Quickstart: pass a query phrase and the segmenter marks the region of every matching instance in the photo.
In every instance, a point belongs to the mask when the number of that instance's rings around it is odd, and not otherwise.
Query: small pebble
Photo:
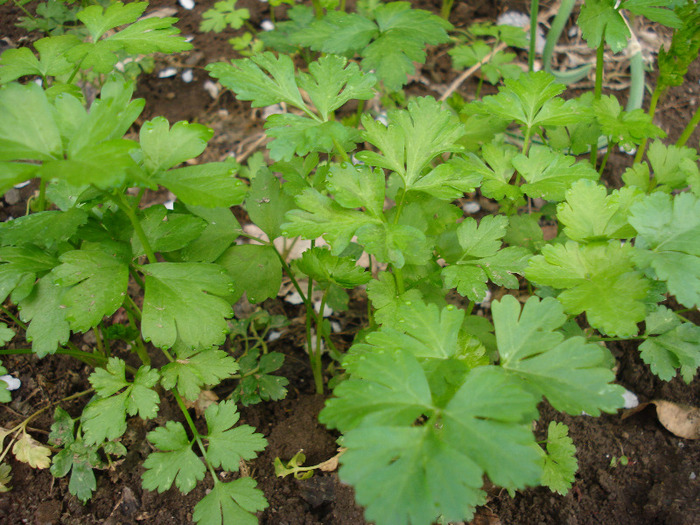
[[[475,201],[468,201],[463,204],[462,208],[464,212],[470,214],[474,214],[480,211],[481,207],[479,203]]]
[[[17,189],[13,188],[5,192],[4,198],[5,202],[9,205],[13,205],[18,203],[21,199],[20,193]]]
[[[21,381],[17,378],[10,375],[4,375],[0,377],[0,381],[7,383],[6,389],[11,391],[19,389],[21,385]]]
[[[218,85],[210,80],[206,80],[203,84],[203,87],[206,92],[210,95],[212,99],[216,99],[218,97],[219,93],[219,89]]]
[[[624,403],[624,409],[630,409],[636,407],[639,405],[638,397],[632,392],[627,389],[623,395]]]
[[[195,6],[195,1],[193,0],[178,0],[178,2],[184,9],[188,10],[192,10]]]
[[[262,110],[262,115],[263,119],[267,119],[270,115],[281,114],[285,113],[284,107],[280,104],[275,104],[275,105],[264,107]]]
[[[186,69],[182,74],[181,76],[182,80],[186,83],[188,83],[192,82],[193,78],[193,73],[192,69]]]
[[[158,77],[161,78],[169,78],[174,76],[177,75],[177,69],[173,67],[169,67],[162,70],[158,73]]]
[[[262,30],[267,32],[271,31],[275,29],[275,26],[273,22],[267,19],[266,19],[261,22],[260,26]]]

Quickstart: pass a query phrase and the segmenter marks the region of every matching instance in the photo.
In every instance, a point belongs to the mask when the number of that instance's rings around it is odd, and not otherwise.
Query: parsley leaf
[[[249,477],[243,477],[228,483],[220,482],[216,483],[213,488],[194,508],[193,519],[200,525],[254,525],[258,523],[255,513],[263,510],[269,506],[261,490],[255,488],[257,482]]]
[[[50,276],[45,276],[35,285],[31,293],[19,302],[20,316],[23,321],[30,323],[26,332],[26,340],[32,343],[32,350],[40,358],[53,353],[61,346],[68,342],[70,334],[70,326],[66,318],[66,311],[61,306],[64,289],[56,285]]]
[[[326,248],[316,247],[304,252],[301,258],[294,262],[297,268],[316,282],[320,288],[325,289],[334,284],[342,288],[353,288],[362,284],[366,284],[371,278],[371,274],[356,264],[352,258],[335,256]]]
[[[420,291],[416,289],[412,289],[406,290],[403,294],[399,294],[395,279],[392,273],[388,272],[380,272],[377,277],[367,284],[367,293],[373,307],[375,308],[374,315],[375,320],[380,324],[389,324],[393,326],[399,321],[398,310],[404,303],[418,301],[422,300],[422,295]]]
[[[364,207],[372,217],[380,219],[384,217],[383,210],[385,198],[385,177],[382,170],[373,170],[365,165],[355,166],[349,163],[332,164],[327,177],[327,188],[334,196],[337,203],[346,208],[355,208]]]
[[[148,433],[146,437],[159,451],[150,453],[142,465],[146,469],[142,476],[142,487],[148,490],[156,490],[161,494],[172,486],[173,482],[182,493],[188,493],[204,478],[206,471],[205,463],[192,451],[192,443],[189,439],[182,424],[174,421],[167,421],[165,427],[160,427]]]
[[[139,133],[139,140],[143,155],[144,166],[148,173],[152,174],[169,169],[187,160],[197,157],[205,150],[207,142],[213,135],[213,130],[203,125],[181,121],[174,124],[170,127],[167,119],[163,117],[157,117],[152,120],[144,122]]]
[[[388,113],[389,126],[385,126],[364,113],[361,120],[365,129],[363,138],[378,148],[381,153],[365,151],[357,154],[357,158],[370,165],[385,168],[395,172],[403,179],[405,191],[410,191],[422,175],[427,175],[422,172],[434,158],[443,153],[463,151],[463,147],[456,142],[465,133],[460,121],[448,110],[442,108],[441,104],[430,96],[410,100],[407,110],[393,110]]]
[[[205,418],[207,422],[208,433],[206,437],[208,441],[207,458],[213,467],[221,467],[232,472],[238,472],[241,460],[249,460],[255,458],[258,452],[264,450],[267,442],[261,433],[256,433],[250,425],[242,425],[232,428],[238,422],[240,415],[237,411],[236,404],[230,400],[210,405],[205,412]]]
[[[506,296],[499,301],[495,301],[492,306],[496,336],[502,368],[521,378],[534,393],[544,395],[554,408],[576,416],[583,411],[594,416],[600,415],[600,411],[613,412],[622,405],[622,387],[610,384],[615,378],[613,372],[605,366],[605,350],[598,345],[588,343],[581,337],[565,338],[562,333],[555,331],[567,321],[561,303],[553,298],[547,298],[542,301],[535,297],[528,299],[521,312],[520,305],[513,296]]]
[[[33,44],[39,53],[38,60],[28,47],[22,47],[15,49],[8,49],[0,55],[0,84],[5,84],[26,75],[36,75],[44,77],[50,76],[57,77],[71,72],[75,66],[70,63],[65,57],[65,52],[81,41],[74,35],[67,34],[39,39]]]
[[[632,247],[628,244],[623,246],[613,241],[607,244],[582,246],[570,240],[565,244],[544,246],[542,254],[531,258],[524,275],[530,280],[539,284],[565,290],[557,297],[568,314],[577,315],[585,311],[589,322],[593,327],[605,333],[624,337],[638,334],[637,323],[642,321],[646,315],[645,300],[650,283],[634,270],[632,263]]]
[[[213,8],[207,10],[202,13],[202,21],[199,29],[203,32],[213,31],[219,33],[229,26],[233,29],[239,29],[250,16],[249,10],[244,8],[240,9],[235,8],[237,0],[223,0],[215,3]]]
[[[582,6],[577,22],[587,43],[588,47],[593,48],[599,47],[603,40],[609,45],[613,52],[618,53],[627,47],[630,32],[614,0],[589,0]]]
[[[682,323],[672,310],[660,305],[657,310],[649,314],[645,320],[646,328],[645,335],[651,336],[642,343],[639,348],[641,359],[650,366],[653,373],[665,381],[669,381],[676,375],[678,367],[684,380],[688,385],[693,379],[700,364],[700,327],[690,323]]]
[[[12,299],[16,304],[29,294],[35,285],[37,275],[42,275],[49,271],[58,264],[58,260],[49,253],[33,245],[26,245],[19,247],[8,247],[0,248],[0,262],[5,263],[0,266],[0,299],[3,303],[8,295],[12,292]]]
[[[690,193],[682,193],[673,197],[664,193],[656,192],[632,206],[629,222],[639,233],[632,256],[636,264],[645,269],[645,273],[655,275],[658,279],[666,281],[669,291],[676,296],[680,303],[690,308],[700,305],[700,199]]]
[[[175,361],[167,364],[160,369],[161,383],[165,389],[171,389],[177,386],[179,392],[183,397],[192,401],[196,400],[202,388],[206,385],[215,385],[228,378],[240,368],[235,360],[223,350],[210,349],[201,351],[191,350],[180,350]]]
[[[228,331],[226,319],[232,315],[232,309],[229,303],[222,298],[233,292],[233,282],[221,266],[208,263],[169,263],[165,262],[145,265],[138,268],[145,274],[145,292],[142,325],[142,331],[144,338],[159,347],[171,348],[179,338],[186,346],[194,348],[204,348],[222,344]],[[191,313],[197,311],[196,317]]]
[[[575,474],[578,468],[578,463],[575,456],[576,450],[572,440],[568,435],[568,427],[562,423],[549,422],[547,437],[546,454],[543,450],[543,472],[541,483],[554,492],[564,495],[569,491],[575,479]]]
[[[484,196],[497,200],[501,200],[505,198],[515,201],[522,197],[523,193],[520,187],[509,184],[515,171],[512,161],[519,151],[513,146],[488,143],[482,146],[481,157],[469,152],[465,157],[457,157],[451,160],[455,167],[464,173],[471,173],[482,177],[480,189]]]
[[[282,265],[276,251],[272,246],[252,244],[231,246],[215,261],[227,270],[234,283],[234,291],[230,302],[236,302],[245,292],[250,303],[260,303],[266,299],[276,297],[280,289],[282,278]]]

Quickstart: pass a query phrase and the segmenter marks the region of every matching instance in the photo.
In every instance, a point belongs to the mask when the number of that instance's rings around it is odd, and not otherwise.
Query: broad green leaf
[[[372,13],[381,34],[370,44],[362,49],[362,68],[366,71],[376,71],[376,75],[389,91],[397,91],[407,82],[408,78],[415,70],[413,62],[425,63],[425,46],[446,43],[449,39],[447,31],[453,27],[445,20],[425,10],[412,8],[411,2],[391,2],[377,6]]]
[[[203,125],[181,121],[174,124],[171,128],[166,118],[162,117],[158,117],[146,122],[140,127],[139,140],[144,156],[144,166],[150,174],[169,169],[187,160],[197,157],[205,150],[207,142],[213,135],[213,130]]]
[[[296,267],[303,273],[315,281],[321,289],[327,289],[333,284],[341,287],[350,289],[368,282],[371,278],[371,274],[356,264],[355,260],[349,257],[341,257],[332,255],[329,250],[319,247],[315,247],[304,252],[301,258],[296,261]]]
[[[255,525],[259,522],[254,514],[267,508],[268,504],[262,492],[255,488],[256,483],[251,477],[243,477],[230,482],[217,482],[214,487],[194,508],[193,519],[200,525]]]
[[[202,13],[202,20],[200,24],[200,31],[203,32],[213,31],[219,33],[229,26],[233,29],[240,29],[250,16],[249,10],[244,8],[239,10],[235,8],[237,0],[225,0],[214,3],[214,7]]]
[[[589,48],[598,48],[603,41],[608,44],[614,53],[618,53],[627,47],[630,34],[628,27],[622,15],[616,7],[616,0],[587,0],[582,7],[577,22],[587,43]]]
[[[206,227],[205,221],[193,215],[188,214],[170,213],[164,205],[154,205],[144,210],[144,218],[140,221],[142,229],[152,250],[156,252],[169,252],[181,249],[200,236]],[[138,235],[134,233],[131,240],[131,247],[134,256],[141,256],[145,254],[145,249]]]
[[[238,205],[242,203],[247,193],[247,186],[240,180],[234,177],[236,166],[228,162],[214,162],[184,167],[160,173],[153,177],[154,181],[170,190],[184,203],[188,205],[211,207],[229,207]]]
[[[693,179],[699,178],[698,155],[695,149],[684,147],[679,147],[672,145],[666,145],[656,139],[650,146],[647,152],[647,156],[652,167],[655,179],[659,190],[667,192],[671,190],[683,188],[689,184]]]
[[[423,171],[434,158],[444,153],[462,151],[463,147],[456,142],[464,134],[464,130],[458,119],[449,111],[442,108],[441,104],[431,97],[425,97],[410,100],[407,110],[393,110],[388,113],[389,126],[385,126],[364,113],[362,123],[366,130],[363,134],[363,138],[378,148],[381,153],[364,151],[358,154],[357,158],[373,166],[386,168],[399,174],[403,180],[406,191],[410,190],[421,176]]]
[[[283,114],[274,114],[268,117],[264,127],[268,136],[276,138],[269,146],[271,157],[276,160],[291,161],[294,155],[304,156],[312,152],[332,153],[336,148],[336,142],[342,147],[343,151],[350,151],[356,148],[354,144],[361,141],[359,132],[336,121],[323,121],[289,113]]]
[[[675,295],[679,302],[690,309],[700,304],[700,199],[691,193],[682,193],[673,197],[664,193],[656,192],[632,206],[629,221],[639,234],[636,241],[633,256],[635,263],[649,274],[649,269],[659,279],[666,282],[670,292]]]
[[[192,445],[181,423],[167,420],[165,427],[160,427],[148,433],[146,438],[161,451],[151,452],[142,465],[146,469],[142,476],[142,487],[148,490],[156,490],[161,494],[172,486],[173,482],[182,493],[187,494],[204,478],[206,471],[205,463],[192,451]]]
[[[399,319],[398,314],[398,310],[401,305],[407,302],[421,301],[422,297],[421,292],[416,289],[409,289],[402,293],[399,293],[394,277],[390,272],[380,272],[377,278],[368,283],[367,288],[367,293],[375,310],[373,315],[378,324],[390,324],[395,326]]]
[[[645,299],[649,288],[649,282],[633,269],[632,262],[632,248],[629,244],[622,246],[614,241],[604,244],[582,246],[570,240],[565,244],[544,246],[542,254],[531,258],[524,275],[530,280],[539,284],[565,290],[557,297],[568,314],[577,315],[585,311],[590,325],[604,333],[625,337],[638,334],[637,324],[646,317]]]
[[[74,208],[65,212],[57,211],[38,212],[5,222],[0,225],[0,243],[4,246],[18,246],[33,244],[50,250],[60,243],[69,239],[76,233],[79,227],[87,222],[88,217],[85,211],[79,208]]]
[[[176,361],[167,364],[161,368],[161,384],[167,389],[177,388],[179,393],[188,400],[195,401],[204,386],[218,384],[225,379],[227,379],[240,368],[234,359],[222,350],[211,349],[199,352],[195,351],[186,351],[179,353]]]
[[[42,88],[31,81],[25,85],[13,83],[0,87],[0,113],[3,117],[0,121],[0,160],[49,160],[62,157],[63,146],[58,128],[53,116],[51,107]]]
[[[295,198],[300,209],[287,212],[286,216],[287,222],[282,225],[282,236],[289,237],[301,236],[308,239],[315,239],[322,235],[331,246],[331,251],[334,255],[338,255],[344,251],[359,228],[369,224],[381,224],[380,220],[358,211],[346,209],[314,189],[307,189]]]
[[[327,54],[309,65],[309,74],[303,73],[299,75],[298,84],[309,96],[315,107],[324,121],[332,117],[332,113],[350,100],[367,100],[373,98],[375,93],[373,87],[376,82],[374,75],[361,73],[357,65],[342,57]]]
[[[652,312],[645,320],[646,328],[645,335],[657,337],[649,337],[639,347],[641,357],[650,367],[653,373],[665,381],[669,381],[675,377],[679,368],[684,381],[689,384],[695,376],[700,363],[700,327],[690,323],[682,323],[674,312],[661,305],[656,312]]]
[[[40,59],[36,58],[29,48],[25,47],[14,49],[7,49],[0,57],[0,84],[4,84],[26,75],[38,75],[44,77],[50,76],[55,77],[71,72],[75,66],[68,62],[64,56],[66,51],[81,41],[75,35],[68,34],[64,35],[53,36],[37,40],[33,46],[39,51]]]
[[[651,117],[641,108],[624,112],[616,97],[609,95],[594,101],[593,106],[594,112],[602,133],[608,137],[612,143],[620,144],[623,148],[633,148],[646,139],[651,139],[665,136],[664,131],[654,125]]]
[[[545,396],[555,409],[575,415],[585,412],[594,416],[600,415],[600,411],[613,412],[622,405],[622,387],[610,384],[615,378],[613,372],[605,366],[604,348],[598,345],[586,343],[585,339],[578,337],[565,339],[563,334],[556,331],[566,320],[561,303],[553,298],[547,298],[542,301],[532,296],[521,310],[520,305],[513,296],[506,296],[501,300],[493,303],[494,324],[501,364],[504,369],[520,378],[534,393]]]
[[[276,58],[270,51],[250,58],[235,60],[229,64],[221,62],[210,64],[206,67],[211,76],[219,80],[223,86],[233,91],[239,100],[251,101],[253,107],[262,107],[284,102],[301,109],[307,108],[296,84],[294,65],[290,56],[283,54]]]
[[[419,229],[409,225],[388,223],[371,223],[361,226],[357,231],[357,239],[359,244],[363,245],[366,251],[376,257],[379,262],[386,262],[394,265],[398,268],[402,268],[407,264],[423,265],[428,263],[432,254],[432,241]]]
[[[364,207],[373,217],[380,219],[383,217],[383,210],[385,198],[385,178],[383,170],[377,169],[373,170],[366,166],[356,166],[346,163],[332,165],[328,174],[326,187],[333,195],[337,203],[348,209]]]
[[[252,221],[265,232],[270,240],[282,236],[281,228],[285,218],[285,214],[294,207],[294,199],[282,191],[279,179],[268,169],[264,168],[258,171],[254,177],[245,203],[245,207]]]
[[[350,52],[358,52],[365,48],[379,33],[377,25],[371,20],[357,13],[349,13],[338,11],[331,11],[321,18],[313,21],[306,29],[293,33],[292,38],[295,43],[305,47],[309,47],[314,50],[343,55]]]
[[[32,343],[32,350],[40,358],[53,353],[61,346],[68,342],[70,334],[70,327],[66,317],[65,309],[61,308],[64,289],[56,285],[48,275],[37,283],[30,294],[19,302],[20,316],[22,321],[30,323],[26,332],[26,340]]]
[[[205,228],[197,238],[189,242],[180,252],[181,257],[187,262],[214,262],[228,248],[233,244],[241,231],[241,227],[230,209],[226,207],[219,207],[215,208],[195,206],[185,206],[192,214],[205,220],[207,224]]]
[[[34,177],[40,165],[17,162],[10,162],[0,161],[0,195],[4,195],[7,191],[11,189],[16,185],[26,181]]]
[[[624,188],[614,191],[608,196],[605,186],[585,179],[574,183],[566,193],[566,201],[557,205],[557,218],[564,226],[563,230],[568,238],[581,243],[606,241],[610,239],[619,239],[635,237],[636,231],[628,224],[628,218],[630,207],[641,198],[641,193],[634,188]]]
[[[224,343],[228,328],[226,319],[232,315],[232,309],[229,303],[221,297],[233,293],[233,282],[221,266],[208,263],[166,263],[149,264],[138,268],[145,274],[145,292],[142,323],[142,333],[145,339],[160,347],[172,347],[178,339],[187,346],[194,348],[206,348]]]
[[[77,16],[80,21],[86,26],[94,42],[98,41],[107,31],[116,27],[134,22],[138,19],[148,6],[147,2],[134,2],[126,4],[116,1],[103,10],[102,6],[96,5],[88,6],[80,11]]]
[[[93,400],[85,407],[81,416],[82,427],[84,434],[84,439],[87,444],[97,444],[107,440],[116,439],[122,436],[126,430],[126,410],[127,392],[123,392],[109,397]]]
[[[566,192],[574,182],[582,179],[597,180],[600,175],[586,162],[576,162],[576,158],[556,152],[545,146],[534,145],[530,149],[528,155],[518,154],[512,160],[513,165],[527,182],[520,187],[524,193],[533,198],[542,198],[548,200],[560,201],[564,200]]]
[[[526,215],[514,215],[509,217],[508,229],[503,241],[512,246],[523,246],[533,252],[538,252],[545,245],[543,228],[539,225],[540,214],[534,213]],[[561,219],[560,214],[557,216]]]
[[[558,96],[564,91],[565,86],[556,82],[554,76],[544,71],[540,71],[521,75],[518,79],[505,79],[505,87],[501,88],[497,95],[484,97],[481,101],[473,103],[468,106],[469,112],[497,117],[508,122],[514,121],[519,124],[531,129],[537,126],[575,124],[580,118],[577,109],[577,103],[573,100],[565,101]]]
[[[208,433],[206,437],[208,441],[207,458],[215,468],[220,467],[228,471],[238,472],[242,460],[247,461],[255,458],[258,452],[263,451],[267,443],[262,434],[256,433],[254,428],[248,425],[240,425],[232,428],[238,421],[240,417],[234,401],[226,401],[210,405],[205,412],[205,416],[207,423]]]
[[[225,268],[234,283],[232,300],[238,300],[245,292],[250,303],[260,303],[266,299],[275,297],[279,294],[282,278],[282,265],[275,249],[270,245],[246,244],[229,247],[217,260],[217,263]]]
[[[541,483],[554,492],[564,495],[568,492],[575,480],[575,474],[578,469],[578,463],[575,456],[576,449],[568,433],[568,427],[562,423],[549,422],[546,447],[547,452],[543,454],[543,471]]]
[[[4,301],[13,290],[20,288],[12,294],[14,303],[24,298],[24,292],[29,293],[33,287],[38,274],[43,274],[49,271],[58,264],[58,260],[49,253],[33,245],[27,245],[19,247],[8,247],[0,248],[0,262],[6,263],[0,266],[0,300]]]
[[[469,152],[466,157],[455,157],[451,162],[456,168],[472,177],[481,176],[481,191],[486,197],[501,200],[505,198],[516,200],[522,197],[522,190],[517,186],[509,184],[516,170],[511,161],[519,151],[513,146],[488,143],[482,147],[481,157]]]
[[[621,5],[621,9],[626,9],[635,14],[644,16],[654,22],[677,29],[683,25],[682,21],[673,9],[675,5],[683,5],[682,2],[674,2],[667,0],[625,0]]]
[[[476,302],[482,301],[488,290],[486,284],[489,279],[499,285],[517,289],[519,285],[517,278],[513,274],[518,273],[522,275],[531,252],[521,247],[501,248],[502,240],[506,233],[508,218],[500,215],[485,216],[478,225],[475,219],[468,217],[457,228],[457,239],[461,248],[460,255],[454,260],[445,254],[450,265],[444,268],[441,272],[446,288],[456,288],[459,293]]]
[[[478,172],[464,169],[464,163],[453,159],[448,162],[439,165],[422,177],[410,188],[415,191],[420,191],[437,198],[443,200],[451,201],[463,197],[465,193],[471,193],[481,184],[482,176]]]
[[[129,269],[127,263],[103,251],[91,250],[74,250],[62,254],[59,259],[62,264],[56,267],[52,272],[54,283],[64,287],[69,287],[61,299],[62,306],[66,308],[65,316],[74,332],[84,332],[98,325],[105,316],[111,316],[123,303],[129,280]]]

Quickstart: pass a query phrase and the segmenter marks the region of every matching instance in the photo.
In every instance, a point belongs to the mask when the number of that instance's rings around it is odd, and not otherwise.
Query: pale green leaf
[[[219,482],[214,487],[194,508],[193,519],[200,525],[257,525],[258,521],[255,515],[256,512],[264,510],[268,504],[261,490],[255,488],[256,484],[251,477],[243,477],[227,483]]]
[[[197,157],[205,150],[207,142],[213,135],[213,130],[203,125],[181,121],[174,124],[170,127],[167,119],[163,117],[157,117],[152,120],[145,122],[141,127],[139,134],[139,140],[144,156],[144,166],[151,175],[160,171],[169,169],[187,160]]]
[[[260,303],[266,299],[276,297],[280,289],[282,278],[282,265],[275,248],[267,245],[246,244],[229,247],[217,260],[217,264],[225,268],[233,282],[233,299],[238,300],[245,292],[250,303]]]
[[[184,203],[188,205],[211,207],[229,207],[238,205],[242,203],[247,193],[247,186],[240,180],[234,177],[237,166],[229,162],[214,162],[184,167],[159,173],[153,177],[154,181],[170,190]]]
[[[225,379],[227,379],[240,368],[232,357],[222,350],[211,349],[199,352],[195,351],[179,352],[176,361],[167,364],[161,368],[161,382],[164,388],[171,389],[176,387],[182,396],[191,401],[195,401],[204,386],[218,384]]]
[[[543,454],[543,471],[541,483],[554,492],[564,495],[568,492],[575,480],[575,474],[578,468],[578,463],[575,455],[576,449],[568,433],[568,426],[553,421],[549,423],[546,448],[547,452]]]
[[[50,277],[46,276],[40,280],[29,295],[19,302],[20,316],[23,321],[30,323],[26,332],[26,340],[32,343],[32,350],[40,358],[53,353],[61,346],[68,342],[70,334],[70,329],[65,310],[62,306],[63,295],[65,290],[54,283]]]
[[[226,401],[210,405],[205,412],[208,430],[207,438],[208,442],[207,453],[207,458],[215,468],[220,467],[232,472],[237,472],[240,467],[241,461],[248,461],[255,458],[258,452],[263,451],[267,443],[262,434],[256,433],[254,428],[248,425],[242,425],[232,428],[238,421],[240,416],[233,401]]]

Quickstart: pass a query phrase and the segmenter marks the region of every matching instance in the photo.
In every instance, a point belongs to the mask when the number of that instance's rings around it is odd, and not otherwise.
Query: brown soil
[[[652,407],[624,420],[618,415],[566,417],[543,404],[536,430],[541,433],[553,419],[567,424],[578,451],[579,470],[573,489],[564,497],[540,488],[523,491],[512,498],[505,492],[493,492],[487,506],[479,509],[473,523],[481,525],[592,525],[596,524],[635,525],[700,525],[700,444],[674,436],[659,424]],[[309,465],[321,462],[336,454],[336,436],[316,421],[324,400],[314,394],[307,359],[292,332],[271,347],[287,356],[281,374],[290,379],[289,394],[285,400],[242,409],[242,421],[262,432],[270,443],[262,455],[246,466],[271,504],[259,517],[264,525],[364,525],[363,510],[354,503],[352,488],[340,483],[336,473],[320,473],[305,481],[275,477],[272,462],[277,457],[288,459],[303,448]],[[54,479],[47,470],[34,470],[11,459],[13,491],[0,495],[0,523],[57,524],[191,524],[192,508],[212,483],[210,479],[185,496],[174,488],[161,495],[141,489],[141,463],[151,450],[144,433],[177,413],[165,398],[157,421],[145,423],[134,417],[123,440],[130,453],[116,469],[99,472],[97,492],[85,506],[68,493],[68,479]],[[206,160],[218,160],[233,152],[246,152],[262,128],[259,116],[226,92],[214,100],[201,87],[208,76],[202,68],[209,62],[234,57],[226,41],[235,33],[201,34],[197,31],[200,16],[213,2],[200,1],[194,11],[186,12],[176,2],[163,0],[151,5],[176,7],[183,34],[195,34],[195,50],[185,56],[162,61],[194,67],[194,81],[186,85],[179,76],[159,80],[155,74],[141,77],[137,94],[148,100],[143,120],[162,114],[172,122],[185,119],[208,123],[217,131]],[[22,380],[22,388],[13,394],[12,403],[0,406],[0,426],[12,426],[36,410],[88,387],[89,367],[62,356],[39,359],[19,356],[3,358],[3,365]],[[638,395],[641,401],[661,399],[695,406],[700,405],[700,380],[687,385],[678,379],[666,383],[657,379],[640,360],[634,343],[610,345],[619,363],[618,382]],[[700,101],[700,63],[696,61],[684,86],[673,89],[657,113],[657,124],[667,131],[671,140],[677,138]],[[456,2],[452,22],[461,27],[476,19],[492,19],[508,7],[527,12],[526,2],[474,2]],[[433,82],[449,83],[456,75],[438,52],[423,72]],[[0,33],[17,41],[21,34],[11,24],[18,10],[9,3],[0,7]],[[2,217],[22,215],[31,186],[16,195],[16,203],[2,202]],[[32,434],[44,442],[51,423],[50,410],[30,424]],[[611,157],[608,182],[615,187],[620,168],[631,161],[621,156]],[[253,0],[239,0],[239,5],[251,9],[254,25],[262,20],[264,4]],[[83,407],[84,399],[62,404],[75,417]],[[440,0],[415,2],[425,8],[439,10]],[[235,385],[222,384],[216,393],[225,397]],[[610,464],[614,457],[627,456],[628,465]],[[265,306],[274,311],[290,307],[269,301]],[[475,88],[475,79],[461,87],[464,94]],[[697,130],[689,144],[697,144],[700,136]]]

